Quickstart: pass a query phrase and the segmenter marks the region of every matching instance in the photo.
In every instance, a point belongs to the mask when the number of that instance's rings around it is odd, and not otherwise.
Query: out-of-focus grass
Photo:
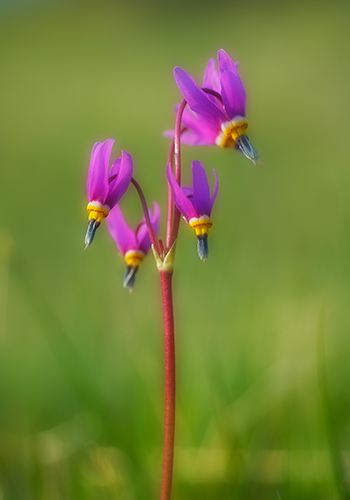
[[[218,171],[220,187],[210,239],[210,256],[206,266],[198,261],[193,233],[185,226],[181,228],[174,281],[177,318],[178,406],[173,499],[201,499],[340,498],[348,485],[350,436],[348,379],[350,267],[348,121],[350,70],[348,57],[350,8],[346,3],[292,2],[202,3],[200,9],[188,3],[150,2],[71,2],[32,5],[3,13],[0,32],[1,58],[1,181],[2,209],[0,243],[0,497],[4,499],[128,499],[157,497],[160,479],[163,413],[163,351],[160,307],[152,301],[159,294],[157,273],[150,257],[141,267],[132,296],[120,287],[125,269],[103,227],[88,252],[82,252],[86,221],[85,178],[92,143],[115,136],[117,146],[133,154],[136,175],[148,199],[166,203],[164,170],[168,144],[160,132],[173,126],[173,104],[181,99],[172,78],[172,66],[181,65],[200,80],[206,62],[221,46],[240,61],[240,71],[248,92],[249,135],[264,163],[256,168],[238,154],[213,148],[184,149],[184,179],[189,178],[189,163],[195,158]],[[324,359],[318,364],[317,339],[321,313],[323,317]],[[344,476],[338,480],[333,467],[334,440]],[[131,190],[125,201],[138,218],[138,200]],[[328,394],[320,393],[317,366],[322,368]],[[329,410],[332,416],[332,444],[329,440]]]

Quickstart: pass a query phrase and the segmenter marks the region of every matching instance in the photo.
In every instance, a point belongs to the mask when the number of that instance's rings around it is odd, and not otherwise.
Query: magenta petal
[[[204,135],[194,133],[193,134],[191,130],[187,132],[183,132],[181,135],[181,142],[184,144],[191,146],[210,146],[215,144],[215,140],[212,139],[212,137],[208,137]],[[174,136],[174,130],[168,130],[164,132],[163,131],[163,136],[173,138]]]
[[[202,145],[214,145],[218,132],[218,131],[214,123],[202,120],[196,115],[190,111],[186,107],[183,114],[182,121],[183,125],[191,132],[197,137],[197,142]],[[181,140],[183,140],[184,132],[181,136]]]
[[[193,200],[193,189],[192,187],[182,186],[181,188],[186,197],[192,200]]]
[[[191,146],[211,146],[215,144],[215,142],[211,139],[209,139],[203,136],[197,135],[193,133],[189,132],[184,132],[181,136],[181,142],[184,144]]]
[[[123,216],[121,210],[118,205],[115,205],[106,218],[106,222],[109,232],[111,236],[114,240],[120,252],[124,255],[129,250],[133,249],[137,249],[136,237],[133,230],[129,227],[125,221]]]
[[[186,196],[178,184],[175,178],[171,168],[171,164],[169,164],[167,168],[167,175],[168,181],[173,191],[174,201],[175,204],[178,209],[186,219],[188,222],[192,218],[197,216],[196,210],[190,200]]]
[[[237,70],[238,62],[234,63],[225,51],[222,48],[218,53],[218,61],[220,73],[221,85],[221,93],[226,111],[231,119],[237,116],[245,116],[245,108],[246,94],[241,80]]]
[[[187,102],[190,108],[206,121],[211,122],[220,130],[221,123],[228,119],[220,108],[213,102],[211,100],[206,93],[199,88],[191,76],[182,69],[177,66],[174,70],[175,79],[179,88]]]
[[[91,156],[93,155],[96,148],[102,144],[103,143],[96,142],[98,143],[95,143],[92,149]]]
[[[163,137],[165,137],[174,138],[175,132],[176,131],[172,130],[168,129],[170,130],[166,130],[162,132]]]
[[[144,219],[136,232],[136,238],[138,243],[138,247],[142,252],[147,253],[151,245],[151,241],[149,235],[146,223]],[[154,201],[154,207],[153,211],[149,209],[149,214],[151,222],[152,227],[156,235],[159,231],[160,213],[160,209],[158,204]]]
[[[202,146],[215,145],[215,141],[218,134],[218,130],[215,123],[209,122],[202,120],[187,107],[186,107],[183,113],[182,120],[182,125],[189,130],[184,132],[181,135],[181,143],[193,146],[199,145]],[[163,132],[163,136],[174,138],[174,130],[168,130]],[[180,105],[175,105],[175,110],[176,114]]]
[[[205,170],[201,163],[197,161],[192,162],[193,184],[193,189],[194,205],[198,215],[206,215],[210,216],[211,209],[210,196],[210,189]]]
[[[156,235],[158,234],[160,221],[160,214],[161,216],[160,208],[158,204],[159,203],[154,202],[153,204],[154,206],[153,211],[149,210],[150,214],[151,224]]]
[[[221,92],[220,75],[218,71],[215,66],[216,64],[214,57],[210,59],[205,70],[204,74],[202,87],[211,89],[219,93]]]
[[[184,144],[191,146],[207,146],[215,144],[216,143],[211,140],[213,139],[206,139],[206,138],[191,132],[183,132],[181,135],[181,142]],[[162,135],[166,137],[174,138],[174,130],[165,130]]]
[[[202,88],[209,89],[213,90],[220,94],[221,92],[220,74],[218,70],[217,70],[215,66],[216,64],[215,59],[210,59],[205,70],[203,80]],[[219,105],[218,100],[216,97],[208,93],[205,93],[208,97],[214,104]],[[220,106],[222,105],[220,101]]]
[[[212,210],[213,205],[215,201],[218,191],[218,179],[217,174],[214,168],[213,170],[216,180],[214,190],[210,200],[211,210]]]
[[[109,192],[107,197],[106,202],[111,208],[119,201],[126,191],[130,183],[132,177],[133,169],[133,161],[131,155],[123,151],[122,150],[122,155],[119,169],[117,177],[110,183],[109,188]],[[111,168],[111,173],[117,171],[119,159],[116,159]]]
[[[104,142],[95,144],[92,150],[88,174],[87,187],[88,201],[98,201],[103,204],[105,203],[108,192],[108,169],[111,152],[114,141],[113,139],[109,139]]]
[[[121,158],[116,158],[118,159],[115,159],[109,171],[108,178],[109,183],[111,183],[116,177],[119,172],[121,164]]]

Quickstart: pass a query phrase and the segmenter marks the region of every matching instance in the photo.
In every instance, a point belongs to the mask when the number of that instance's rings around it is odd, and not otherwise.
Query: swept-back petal
[[[210,216],[211,207],[210,198],[210,189],[205,170],[202,164],[198,161],[192,161],[193,186],[193,190],[194,204],[196,211],[199,216],[204,215]]]
[[[211,89],[219,93],[221,92],[220,76],[219,71],[215,68],[216,63],[215,59],[211,58],[208,63],[204,73],[202,87]]]
[[[192,200],[193,200],[193,189],[192,187],[182,186],[181,188],[186,197]]]
[[[211,211],[213,206],[213,205],[215,201],[218,191],[218,179],[217,174],[214,168],[213,170],[215,177],[216,180],[214,190],[212,195],[210,199]]]
[[[231,119],[237,116],[245,116],[245,108],[246,94],[238,72],[238,62],[234,63],[227,53],[222,48],[218,52],[218,63],[220,72],[221,88],[221,93],[226,111]]]
[[[186,196],[178,184],[173,173],[171,167],[170,163],[167,168],[167,175],[168,181],[173,191],[174,201],[175,204],[178,209],[186,219],[188,222],[192,218],[198,216],[194,207],[190,200]]]
[[[181,142],[184,144],[191,146],[210,146],[215,144],[212,139],[204,138],[206,137],[202,136],[189,132],[184,132],[181,136]]]
[[[181,135],[181,142],[190,146],[201,145],[201,146],[214,145],[218,134],[217,126],[213,123],[202,120],[186,106],[182,118],[182,125],[189,130],[184,132]],[[162,133],[166,137],[174,137],[174,130],[168,130]],[[175,112],[176,114],[180,105],[175,105]]]
[[[119,159],[116,159],[111,168],[112,174],[118,170],[118,174],[115,179],[110,182],[109,186],[109,190],[106,202],[111,208],[119,201],[126,191],[130,183],[132,177],[133,169],[133,161],[131,155],[123,151],[119,167]]]
[[[120,157],[115,159],[109,171],[108,176],[108,182],[110,183],[115,180],[116,177],[119,172],[121,164],[121,159]]]
[[[227,121],[228,118],[220,107],[212,101],[204,91],[199,88],[192,77],[182,69],[178,67],[175,67],[174,72],[174,77],[179,88],[191,109],[199,115],[199,117],[209,122],[212,122],[220,130],[221,123]]]
[[[133,249],[137,249],[137,244],[135,235],[133,230],[129,227],[125,221],[119,205],[115,205],[111,211],[106,219],[106,223],[110,234],[116,243],[119,250],[123,255],[129,250]]]
[[[191,146],[207,146],[215,144],[212,139],[206,139],[206,138],[191,132],[183,132],[181,135],[181,142],[184,144]],[[163,132],[163,136],[173,138],[174,136],[174,130],[167,130]]]
[[[109,139],[102,143],[95,143],[95,144],[92,150],[88,174],[87,185],[88,201],[98,201],[103,204],[105,204],[109,189],[108,180],[108,169],[111,152],[114,143],[114,139]]]
[[[214,145],[218,132],[216,125],[214,123],[203,120],[193,113],[186,107],[183,114],[182,121],[183,124],[196,138],[197,143],[201,145]],[[181,135],[181,139],[184,143],[184,137],[189,135],[185,132]]]
[[[144,219],[136,231],[136,236],[138,247],[142,252],[146,254],[151,246],[151,242],[148,231],[147,226]],[[151,224],[156,235],[157,235],[159,229],[160,215],[160,209],[158,204],[154,201],[154,207],[153,211],[149,209],[148,211],[151,220]]]
[[[220,94],[221,93],[220,72],[215,68],[216,62],[214,58],[210,59],[204,72],[202,88],[209,89],[213,90]],[[215,104],[221,106],[221,101],[219,105],[218,98],[206,92],[206,94],[211,101]]]
[[[102,144],[103,143],[96,142],[98,143],[95,143],[92,149],[91,156],[93,155],[96,148]]]

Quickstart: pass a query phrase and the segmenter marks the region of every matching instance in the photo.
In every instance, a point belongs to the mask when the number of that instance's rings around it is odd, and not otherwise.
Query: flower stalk
[[[156,248],[157,252],[160,253],[160,251],[157,237],[154,230],[151,222],[145,197],[141,188],[137,181],[132,177],[131,179],[131,183],[133,184],[137,191],[141,202],[144,214],[145,220],[148,230],[152,245]]]
[[[175,252],[175,243],[178,235],[181,213],[175,205],[173,199],[173,191],[169,184],[168,193],[168,210],[166,240],[166,250],[168,250],[165,257],[164,262],[160,262],[159,256],[157,257],[154,249],[155,256],[160,275],[162,295],[164,330],[165,376],[165,406],[164,429],[163,466],[162,473],[161,500],[170,500],[172,487],[174,447],[175,425],[176,392],[175,347],[174,314],[173,309],[172,286],[173,264]],[[181,134],[185,129],[181,130],[182,116],[187,103],[183,100],[178,110],[175,125],[175,135],[169,153],[169,163],[171,169],[174,161],[175,167],[175,176],[179,185],[181,181]]]
[[[173,304],[172,295],[172,278],[173,272],[160,270],[163,309],[164,331],[165,365],[165,406],[163,467],[161,491],[161,500],[170,500],[171,496],[173,469],[174,444],[175,428],[175,403],[176,389],[175,374],[175,345]]]
[[[181,131],[182,116],[187,103],[185,98],[180,105],[176,117],[175,127],[174,146],[175,177],[178,184],[181,185],[181,137],[182,129]],[[169,189],[169,205],[167,231],[167,240],[166,242],[167,248],[170,248],[176,240],[178,234],[181,215],[179,211],[173,202],[173,194],[171,189]]]

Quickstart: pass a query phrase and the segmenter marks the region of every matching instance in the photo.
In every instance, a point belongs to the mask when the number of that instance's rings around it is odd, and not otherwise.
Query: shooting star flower
[[[177,67],[173,70],[176,82],[188,105],[183,114],[182,124],[187,130],[180,135],[182,142],[189,145],[217,145],[224,148],[230,147],[238,150],[255,164],[258,158],[258,154],[251,144],[246,132],[248,125],[245,111],[246,93],[238,72],[238,62],[234,63],[225,51],[222,49],[218,51],[218,71],[215,66],[215,59],[210,59],[205,70],[202,89],[199,87],[191,76],[181,68]],[[175,131],[166,131],[165,136],[173,136]]]
[[[87,232],[85,238],[85,249],[92,243],[97,229],[100,225],[103,219],[108,216],[109,212],[119,201],[126,191],[132,178],[133,168],[132,156],[122,150],[122,156],[114,161],[110,169],[109,168],[110,157],[114,141],[113,139],[109,139],[102,143],[96,143],[92,150],[87,183],[88,204],[86,209],[89,213],[89,219]]]
[[[124,288],[128,287],[131,292],[134,285],[135,277],[140,264],[143,260],[151,247],[151,242],[146,223],[144,218],[138,225],[135,230],[131,229],[125,221],[119,205],[115,205],[106,221],[109,232],[116,244],[118,249],[123,256],[127,266],[126,272],[123,283]],[[149,209],[149,215],[154,232],[157,234],[159,228],[160,212],[159,205],[155,201],[153,211]]]
[[[217,195],[218,189],[218,181],[216,172],[213,170],[216,180],[215,187],[212,196],[210,196],[210,189],[205,170],[202,164],[198,160],[192,163],[193,188],[187,187],[180,187],[176,180],[171,168],[170,163],[167,168],[167,175],[168,181],[173,191],[174,203],[183,216],[185,220],[195,231],[197,238],[197,247],[199,258],[205,262],[209,252],[208,247],[208,238],[209,230],[212,226],[212,222],[210,218],[213,205]]]

